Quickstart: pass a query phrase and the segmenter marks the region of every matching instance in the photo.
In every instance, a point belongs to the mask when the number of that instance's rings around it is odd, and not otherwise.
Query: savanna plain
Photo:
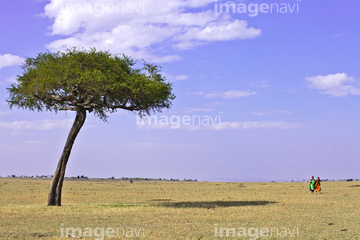
[[[360,239],[360,182],[322,182],[322,193],[311,194],[307,182],[265,183],[211,182],[163,181],[130,181],[92,179],[86,180],[65,180],[63,190],[61,207],[47,206],[46,201],[51,179],[0,178],[0,239],[73,239],[77,237],[84,239],[323,239],[333,240],[344,239]],[[273,230],[267,234],[266,229]]]

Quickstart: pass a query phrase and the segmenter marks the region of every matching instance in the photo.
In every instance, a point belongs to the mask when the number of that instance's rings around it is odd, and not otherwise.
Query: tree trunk
[[[63,183],[65,175],[65,171],[66,167],[75,139],[84,123],[86,118],[86,110],[82,107],[78,107],[76,117],[74,121],[73,125],[70,131],[62,154],[58,163],[57,168],[54,174],[48,197],[48,206],[52,205],[61,206],[61,195]]]

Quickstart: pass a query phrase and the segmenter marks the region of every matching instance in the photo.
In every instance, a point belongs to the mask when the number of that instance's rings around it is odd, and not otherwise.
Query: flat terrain
[[[134,239],[256,239],[313,239],[360,239],[360,182],[322,182],[322,194],[311,194],[308,189],[308,183],[237,183],[193,182],[137,181],[131,184],[126,181],[64,181],[62,207],[50,207],[46,205],[47,196],[50,180],[40,179],[22,179],[0,178],[0,239],[75,239],[61,237],[74,234],[85,239]]]

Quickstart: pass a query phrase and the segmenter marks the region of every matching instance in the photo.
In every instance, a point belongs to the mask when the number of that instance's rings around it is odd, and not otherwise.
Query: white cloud
[[[29,140],[24,142],[27,144],[37,144],[35,145],[40,144],[45,144],[48,142],[46,141],[39,141]]]
[[[292,112],[287,110],[272,110],[269,112],[273,113],[288,114],[292,114]]]
[[[219,102],[211,102],[213,103],[207,103],[203,105],[205,106],[223,106],[226,104]]]
[[[284,90],[284,92],[291,93],[293,94],[297,92],[294,90],[296,88],[292,89]]]
[[[243,97],[247,97],[252,95],[256,95],[257,93],[256,91],[244,90],[228,90],[230,91],[220,92],[206,93],[202,91],[194,92],[187,92],[184,94],[191,96],[203,96],[206,98],[214,98],[233,99],[237,99]],[[221,105],[221,102],[220,104],[217,105]]]
[[[320,94],[326,94],[335,97],[344,97],[348,95],[360,95],[360,87],[356,80],[352,77],[344,73],[339,73],[335,74],[331,74],[324,76],[320,76],[322,75],[307,77],[306,80],[309,88],[314,89],[320,90]]]
[[[215,111],[215,109],[209,108],[186,108],[184,112],[186,113],[201,112],[210,112]]]
[[[5,81],[5,82],[10,83],[11,83],[11,84],[16,82],[17,78],[16,76],[14,76],[7,78]]]
[[[115,53],[124,53],[135,58],[142,58],[157,62],[166,62],[180,59],[179,55],[167,54],[170,47],[182,50],[215,41],[223,41],[254,38],[260,35],[261,30],[249,27],[247,21],[233,20],[230,15],[215,13],[212,8],[213,0],[159,0],[155,1],[141,0],[124,0],[120,2],[113,0],[104,0],[100,2],[95,0],[52,0],[45,7],[43,16],[48,17],[54,20],[51,29],[51,35],[61,35],[65,37],[50,43],[46,47],[53,51],[60,50],[63,46],[84,48],[95,47],[101,50],[110,50]]]
[[[163,73],[167,80],[172,81],[181,81],[185,80],[189,78],[189,76],[185,75],[173,75],[165,73]]]
[[[260,35],[261,30],[247,27],[247,21],[242,21],[236,20],[232,22],[226,21],[211,22],[205,27],[195,27],[189,28],[185,34],[176,37],[175,39],[181,42],[174,46],[179,49],[188,49],[194,46],[202,44],[206,42],[219,41],[226,41],[238,39],[245,39],[252,38],[256,37]]]
[[[0,122],[0,128],[4,128],[11,129],[14,131],[25,130],[49,130],[59,128],[63,128],[68,129],[70,128],[73,121],[72,119],[67,119],[69,120],[40,120],[31,122],[27,121],[23,121],[5,122]]]
[[[0,111],[0,116],[2,116],[12,114],[12,112],[10,111],[2,111],[1,113]]]
[[[270,115],[270,113],[268,112],[254,111],[250,113],[252,114],[251,115],[259,116]]]
[[[238,90],[232,90],[224,92],[219,92],[209,93],[204,96],[207,98],[216,98],[214,97],[220,98],[231,99],[235,99],[243,97],[247,97],[252,95],[256,95],[257,94],[255,91],[243,90],[242,91]]]
[[[258,122],[254,121],[236,122],[219,122],[219,121],[214,124],[199,124],[183,125],[179,124],[176,128],[171,124],[162,124],[142,125],[138,125],[139,130],[140,129],[150,130],[159,129],[171,130],[175,129],[191,131],[206,130],[217,130],[215,131],[230,130],[263,129],[294,129],[299,128],[304,125],[300,123],[292,123],[280,121],[274,122]]]
[[[205,92],[201,91],[197,91],[199,92],[187,92],[184,94],[191,96],[200,96],[205,94]]]
[[[186,150],[193,149],[197,149],[199,148],[197,147],[201,145],[187,144],[181,144],[163,143],[145,142],[134,142],[136,143],[127,144],[123,146],[123,148],[130,149],[173,149],[182,149]]]
[[[20,65],[24,60],[24,58],[15,55],[7,54],[3,54],[5,55],[0,55],[0,69],[4,67]]]
[[[257,129],[261,128],[268,129],[289,129],[298,128],[302,126],[303,125],[298,123],[294,123],[282,122],[283,121],[277,122],[260,122],[248,121],[246,122],[224,122],[217,125],[214,125],[215,130],[237,129]]]
[[[13,77],[10,77],[6,79],[2,82],[0,82],[0,84],[12,84],[16,82],[17,78],[16,76],[11,76]]]
[[[273,113],[285,114],[289,114],[293,113],[291,111],[275,110],[271,110],[269,111],[262,112],[260,111],[254,111],[249,114],[251,114],[256,116],[260,116],[269,115]]]
[[[270,86],[268,82],[266,81],[260,81],[258,82],[253,82],[249,84],[249,87],[266,88]]]

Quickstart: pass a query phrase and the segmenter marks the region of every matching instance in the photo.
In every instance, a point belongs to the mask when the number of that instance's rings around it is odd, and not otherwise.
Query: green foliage
[[[120,109],[134,111],[141,115],[149,115],[156,112],[160,112],[164,108],[170,108],[172,100],[176,98],[172,93],[172,84],[166,82],[165,78],[161,75],[159,66],[144,62],[144,67],[140,69],[134,68],[135,63],[130,57],[113,55],[108,52],[98,51],[94,49],[81,51],[74,48],[62,52],[52,53],[48,52],[39,54],[36,58],[27,58],[23,66],[23,73],[17,76],[17,83],[11,85],[8,89],[10,96],[7,100],[11,109],[13,106],[34,111],[41,111],[46,110],[50,111],[67,110],[76,111],[80,108],[84,108],[90,112],[94,111],[95,115],[106,121],[108,114]]]

